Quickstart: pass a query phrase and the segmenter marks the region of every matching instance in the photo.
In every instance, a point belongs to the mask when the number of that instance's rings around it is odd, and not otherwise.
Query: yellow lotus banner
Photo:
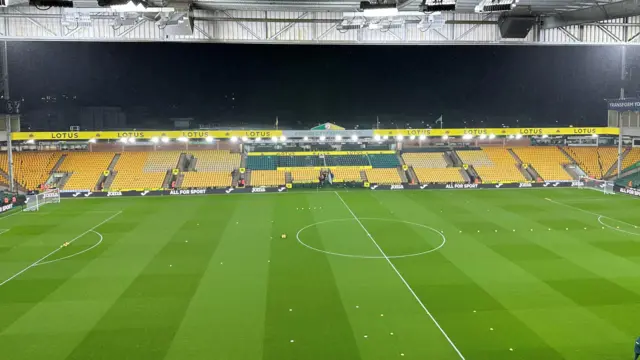
[[[86,140],[94,139],[97,140],[118,140],[124,138],[149,139],[155,138],[159,139],[165,137],[169,139],[176,139],[184,137],[190,139],[205,139],[209,137],[216,139],[227,139],[235,136],[239,139],[245,137],[253,139],[258,137],[265,138],[278,137],[282,136],[282,131],[278,130],[249,130],[217,131],[200,130],[196,131],[113,131],[91,132],[22,132],[12,133],[12,140],[16,140],[23,141],[27,140],[50,141],[63,141]]]
[[[450,136],[477,135],[492,135],[500,136],[517,135],[530,136],[547,135],[551,136],[570,135],[619,135],[619,129],[610,127],[567,127],[565,128],[478,128],[454,129],[374,129],[374,135],[387,136],[418,136],[422,135],[429,136],[441,136],[446,135]]]

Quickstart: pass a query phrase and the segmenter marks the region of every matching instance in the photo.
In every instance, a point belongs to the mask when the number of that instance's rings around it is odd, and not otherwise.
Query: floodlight
[[[475,13],[496,12],[503,12],[512,10],[515,7],[518,0],[482,0],[479,4],[475,6]]]
[[[30,139],[25,142],[27,144],[35,144],[35,140],[34,139]]]
[[[310,139],[306,136],[304,136],[303,139],[303,141],[307,141]]]
[[[230,141],[234,143],[237,142],[238,138],[236,136],[232,136],[230,139]]]
[[[455,11],[456,5],[456,0],[427,0],[422,3],[419,7],[420,11],[427,13],[431,13],[445,11]]]
[[[319,139],[321,141],[325,141],[326,139],[326,137],[324,136],[320,136]]]
[[[386,134],[383,138],[384,140],[388,140],[389,138],[388,134],[387,136]]]
[[[281,136],[280,139],[280,141],[284,142],[288,139],[284,136]]]
[[[244,142],[248,141],[248,137],[246,136],[244,136],[241,138],[243,142]]]
[[[271,140],[274,142],[277,142],[278,140],[279,139],[275,136],[272,136]]]
[[[515,138],[517,139],[521,139],[522,138],[522,134],[516,134]]]
[[[97,142],[98,141],[94,138],[92,138],[88,140],[89,143],[93,143],[92,144]]]
[[[157,137],[153,137],[149,140],[153,143],[157,143],[159,142],[159,138]]]
[[[486,134],[482,134],[478,137],[482,140],[486,139],[487,135]]]
[[[492,134],[489,135],[489,139],[493,139],[497,136],[496,135],[492,133]]]
[[[396,138],[398,141],[402,141],[403,140],[403,136],[401,135],[397,135]]]
[[[598,134],[592,134],[593,139],[594,138],[597,138],[598,136]]]
[[[169,138],[165,136],[164,135],[161,139],[161,140],[163,143],[167,143],[169,142]]]
[[[374,140],[379,141],[381,140],[381,136],[379,135],[375,135],[374,138]]]
[[[182,142],[187,142],[190,140],[186,137],[180,137],[176,139],[179,141]]]
[[[126,137],[124,137],[119,140],[119,141],[123,143],[127,143],[128,141]]]
[[[136,142],[136,138],[133,137],[129,137],[131,138],[128,138],[128,142],[133,144],[134,143]]]
[[[255,142],[260,142],[262,140],[261,137],[257,137],[256,139],[255,137]]]
[[[426,135],[422,134],[419,136],[420,141],[421,140],[425,140],[426,139]]]
[[[411,135],[410,138],[410,140],[415,140],[416,138],[416,136],[415,135]]]
[[[442,136],[442,140],[446,140],[450,137],[446,134],[445,134]]]
[[[354,134],[354,135],[351,136],[351,140],[356,141],[358,140],[358,136]]]
[[[513,135],[509,135],[508,137],[509,139],[513,139],[516,137]]]
[[[548,138],[548,136],[549,135],[546,134],[542,135],[542,138]]]
[[[464,134],[462,138],[465,140],[469,140],[473,138],[473,135],[471,134]]]
[[[395,3],[389,4],[373,4],[363,0],[360,4],[360,9],[365,17],[388,17],[397,15],[398,11],[397,7]]]
[[[211,143],[212,143],[214,139],[213,138],[212,136],[207,136],[205,139],[206,142]]]
[[[335,138],[336,141],[340,141],[342,140],[342,136],[340,135],[336,135]]]

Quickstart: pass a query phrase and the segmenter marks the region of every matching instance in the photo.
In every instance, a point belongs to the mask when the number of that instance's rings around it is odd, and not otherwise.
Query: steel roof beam
[[[640,15],[640,2],[637,0],[624,0],[622,1],[595,6],[578,10],[565,12],[550,16],[543,17],[541,25],[542,29],[548,29],[588,23],[598,22],[606,20]]]

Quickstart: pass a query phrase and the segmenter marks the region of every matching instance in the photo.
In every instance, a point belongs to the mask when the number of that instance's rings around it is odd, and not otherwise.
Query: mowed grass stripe
[[[68,357],[70,359],[160,359],[164,357],[179,326],[192,295],[196,290],[208,262],[218,245],[221,233],[212,231],[218,228],[226,226],[228,218],[234,213],[237,202],[229,201],[224,204],[224,210],[210,217],[212,210],[211,204],[205,200],[180,198],[165,200],[163,211],[153,214],[153,221],[156,227],[142,234],[134,229],[130,234],[139,236],[141,240],[137,245],[151,248],[146,252],[151,256],[142,264],[129,263],[130,274],[135,276],[128,279],[128,287],[117,297],[113,299],[111,306]],[[198,221],[206,221],[210,231],[194,230]],[[194,243],[185,243],[185,239],[191,239]],[[146,204],[153,205],[155,199]]]
[[[407,233],[405,227],[394,226],[392,222],[386,222],[361,216],[355,208],[364,206],[378,217],[389,211],[386,206],[372,201],[369,192],[340,194],[348,208],[336,197],[343,206],[342,211],[343,215],[353,217],[349,209],[358,217],[365,228],[364,230],[354,218],[352,222],[353,235],[345,238],[364,242],[366,246],[374,248],[381,258],[377,259],[353,259],[338,257],[329,257],[335,269],[339,269],[337,281],[350,303],[359,302],[360,309],[349,308],[357,325],[355,328],[363,354],[368,359],[388,359],[408,357],[415,358],[460,359],[460,356],[422,306],[404,282],[366,233],[372,229],[370,233],[376,242],[402,241]],[[391,226],[399,232],[377,231]],[[402,247],[397,253],[401,253],[412,248]],[[401,222],[395,225],[406,225]]]
[[[352,328],[350,323],[336,283],[336,279],[328,259],[324,254],[310,250],[297,243],[295,235],[298,230],[305,226],[316,222],[340,217],[338,204],[328,198],[326,193],[290,195],[277,201],[270,260],[266,318],[265,322],[264,359],[275,360],[292,359],[361,359]],[[304,238],[311,240],[322,236],[318,228],[311,228],[303,233]],[[280,239],[281,233],[287,233],[287,239]]]
[[[235,199],[238,203],[232,216],[227,219],[227,225],[220,223],[220,227],[205,226],[203,231],[213,233],[209,236],[220,236],[220,243],[207,265],[197,290],[192,297],[180,327],[172,342],[170,349],[165,359],[209,359],[213,356],[220,359],[261,359],[263,350],[264,324],[266,305],[268,273],[270,254],[271,237],[276,238],[273,230],[277,200],[273,197],[240,197]],[[216,204],[222,212],[227,210],[226,202]]]

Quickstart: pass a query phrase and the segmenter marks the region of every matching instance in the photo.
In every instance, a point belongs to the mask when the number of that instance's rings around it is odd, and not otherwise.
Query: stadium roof
[[[28,6],[27,0],[4,0],[5,7],[0,11],[0,38],[10,40],[137,41],[236,42],[251,43],[366,44],[611,44],[640,44],[640,4],[635,0],[611,1],[587,0],[397,0],[386,1],[396,14],[381,16],[370,16],[359,1],[347,0],[199,0],[193,1],[151,0],[142,5],[118,9],[109,6],[114,0],[100,0],[102,8],[96,0],[62,1],[67,7]]]

